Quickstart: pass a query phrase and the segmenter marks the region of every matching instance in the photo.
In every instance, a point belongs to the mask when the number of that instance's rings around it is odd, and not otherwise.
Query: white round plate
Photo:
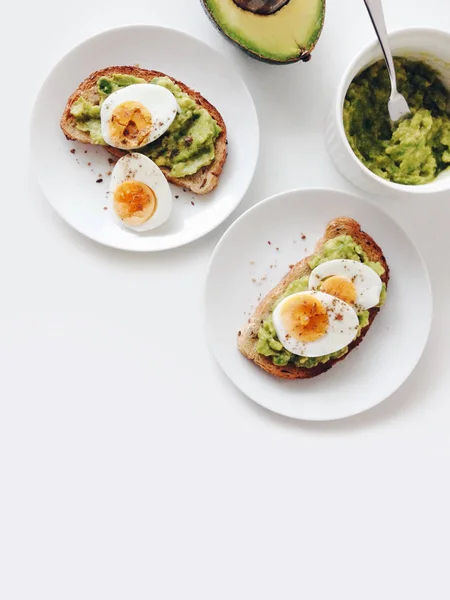
[[[79,232],[100,243],[120,249],[136,251],[157,251],[184,245],[208,233],[225,220],[241,201],[251,181],[256,166],[259,147],[259,131],[256,111],[248,89],[239,75],[223,56],[202,42],[182,32],[164,27],[145,25],[135,25],[108,30],[84,41],[62,58],[46,79],[38,96],[32,118],[32,157],[39,182],[48,200],[64,220]],[[197,90],[219,110],[227,126],[229,146],[229,155],[217,189],[204,196],[198,196],[171,185],[174,196],[174,207],[170,220],[163,226],[153,231],[139,234],[121,227],[112,217],[107,194],[111,167],[108,163],[109,154],[102,148],[74,143],[66,140],[59,126],[59,122],[68,97],[91,72],[110,66],[135,64],[153,70],[159,70]]]
[[[428,273],[419,252],[403,230],[385,213],[377,207],[355,196],[340,191],[313,189],[286,192],[265,200],[244,213],[228,230],[217,245],[210,262],[205,291],[205,309],[208,340],[217,360],[225,372],[239,389],[261,406],[288,417],[309,420],[332,420],[350,416],[365,411],[387,398],[405,381],[416,365],[424,349],[431,325],[432,297]],[[288,381],[273,377],[242,356],[236,347],[237,334],[264,295],[280,281],[291,265],[312,253],[328,222],[341,215],[355,218],[383,249],[391,271],[387,300],[361,345],[329,371],[313,379]]]

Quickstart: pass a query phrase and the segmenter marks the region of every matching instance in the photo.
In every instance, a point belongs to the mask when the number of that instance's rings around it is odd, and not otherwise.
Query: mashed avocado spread
[[[150,158],[160,167],[167,167],[173,177],[183,177],[195,174],[202,168],[212,163],[215,157],[215,141],[222,130],[206,109],[199,106],[196,102],[168,77],[156,77],[150,83],[165,87],[174,95],[177,100],[181,110],[166,133],[157,140],[138,150]],[[102,77],[96,82],[100,98],[100,104],[94,105],[81,96],[72,106],[71,113],[76,119],[78,129],[89,133],[93,144],[105,144],[101,132],[100,109],[102,102],[111,94],[121,88],[134,84],[147,83],[144,79],[120,74],[114,74],[109,77]]]
[[[278,340],[271,316],[262,323],[258,333],[258,339],[256,350],[259,354],[270,357],[275,365],[284,366],[290,363],[298,367],[313,368],[332,359],[340,358],[348,352],[348,346],[332,354],[319,357],[304,357],[295,355],[286,350]],[[340,235],[326,242],[320,252],[311,257],[309,264],[311,270],[324,262],[336,259],[348,259],[358,261],[370,267],[380,276],[384,274],[384,267],[379,263],[370,261],[362,248],[348,235]],[[278,298],[272,307],[271,313],[283,299],[292,294],[308,290],[309,274],[300,279],[293,281],[287,288],[283,295]],[[363,329],[369,324],[369,311],[365,310],[358,313],[359,323],[358,337]],[[383,283],[379,306],[384,304],[386,296],[386,288]]]
[[[377,62],[358,75],[349,87],[344,104],[344,126],[347,138],[355,154],[364,165],[379,176],[396,183],[408,185],[417,185],[431,182],[450,165],[450,116],[448,112],[450,94],[441,81],[437,72],[424,63],[403,58],[395,58],[395,64],[399,90],[405,97],[410,107],[412,116],[393,126],[390,121],[387,108],[388,99],[390,94],[390,83],[384,61]]]

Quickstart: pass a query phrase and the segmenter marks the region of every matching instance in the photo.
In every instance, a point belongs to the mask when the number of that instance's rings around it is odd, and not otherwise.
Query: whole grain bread
[[[198,93],[181,82],[170,77],[183,91],[196,101],[198,105],[206,109],[216,121],[222,130],[215,142],[215,160],[208,166],[204,167],[195,174],[181,178],[171,177],[169,169],[162,167],[162,171],[169,182],[189,190],[196,194],[206,194],[213,190],[218,184],[227,155],[227,129],[224,121],[217,109]],[[100,77],[121,74],[142,78],[149,82],[156,77],[167,77],[164,73],[133,66],[112,66],[95,72],[82,82],[69,98],[66,105],[60,122],[61,128],[67,139],[89,144],[92,143],[89,133],[80,131],[76,126],[76,120],[70,113],[72,105],[82,96],[88,101],[94,104],[99,104],[100,98],[97,89],[97,82]],[[126,154],[126,152],[110,146],[104,146],[110,153],[118,158]]]
[[[293,365],[279,366],[273,364],[271,357],[266,357],[256,352],[256,345],[258,341],[257,335],[262,322],[270,316],[273,305],[276,300],[293,281],[311,273],[308,262],[311,256],[303,259],[293,266],[280,283],[265,296],[248,322],[238,333],[238,348],[243,355],[270,374],[280,378],[289,379],[305,379],[314,377],[329,370],[334,364],[348,356],[348,353],[340,358],[331,360],[314,368],[297,367]],[[381,249],[367,233],[361,230],[360,225],[353,219],[346,217],[341,217],[333,220],[327,225],[324,235],[317,243],[315,251],[319,251],[326,241],[343,234],[350,235],[363,249],[371,261],[378,262],[384,267],[385,271],[381,278],[387,287],[389,280],[389,267]],[[362,329],[361,335],[349,345],[349,352],[361,343],[371,326],[380,309],[375,307],[369,310],[369,325]]]

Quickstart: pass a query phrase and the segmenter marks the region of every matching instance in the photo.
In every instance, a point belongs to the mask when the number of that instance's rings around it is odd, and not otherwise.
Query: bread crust
[[[349,345],[349,352],[340,358],[334,359],[313,368],[297,367],[293,365],[279,366],[273,364],[271,357],[266,357],[256,352],[257,336],[261,323],[269,317],[274,302],[285,290],[294,281],[312,272],[307,262],[312,258],[308,256],[294,265],[277,286],[270,291],[263,299],[247,323],[238,334],[238,348],[243,355],[265,371],[274,376],[285,379],[308,379],[319,375],[329,370],[338,362],[346,358],[350,352],[362,342],[380,309],[375,307],[369,310],[369,325],[362,329],[361,335]],[[333,220],[327,225],[324,235],[316,244],[315,252],[319,251],[327,241],[341,235],[349,235],[361,246],[368,256],[369,260],[381,263],[386,272],[380,277],[387,287],[390,275],[389,267],[381,249],[369,235],[361,229],[360,225],[355,220],[348,217],[340,217]]]
[[[219,111],[200,94],[183,83],[161,72],[133,66],[113,66],[93,72],[82,82],[69,98],[64,109],[60,123],[62,131],[68,140],[72,140],[88,144],[92,144],[89,133],[80,131],[76,126],[76,120],[70,113],[72,105],[82,96],[87,100],[95,104],[99,103],[100,99],[97,89],[97,82],[100,77],[116,74],[130,75],[150,81],[156,77],[168,77],[210,114],[216,121],[222,130],[215,142],[215,159],[211,164],[199,170],[196,174],[180,178],[172,177],[169,169],[162,167],[162,171],[169,182],[177,186],[182,187],[200,195],[208,194],[217,186],[227,157],[227,130],[226,125]],[[126,152],[107,145],[106,149],[109,153],[118,158],[124,156]]]

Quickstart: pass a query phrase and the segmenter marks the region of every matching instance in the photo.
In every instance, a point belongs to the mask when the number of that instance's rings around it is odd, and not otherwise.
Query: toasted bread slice
[[[216,121],[222,130],[215,143],[215,160],[208,166],[203,168],[194,175],[178,178],[172,177],[168,168],[161,169],[168,181],[176,185],[189,190],[196,194],[206,194],[213,190],[218,184],[227,155],[227,131],[225,123],[217,109],[198,93],[181,82],[171,78],[183,91],[196,101],[198,105],[206,109]],[[69,98],[65,107],[60,123],[62,129],[67,139],[92,144],[89,133],[80,131],[76,126],[76,121],[70,112],[72,105],[82,96],[91,103],[98,104],[100,99],[97,89],[97,82],[100,77],[116,74],[123,74],[141,78],[150,81],[156,77],[167,77],[164,73],[144,69],[132,66],[114,66],[94,72],[82,82]],[[110,153],[119,158],[127,153],[111,146],[105,146]]]
[[[280,283],[265,296],[248,322],[238,334],[238,347],[242,354],[270,374],[285,379],[305,379],[314,377],[328,370],[337,362],[346,358],[347,354],[340,358],[331,360],[314,368],[297,367],[293,365],[279,366],[273,364],[271,357],[266,357],[257,353],[256,348],[258,331],[262,322],[270,316],[272,307],[277,298],[282,295],[291,282],[311,273],[308,262],[311,257],[310,255],[294,265]],[[363,249],[371,261],[378,262],[384,267],[385,272],[381,278],[387,287],[389,279],[389,268],[381,249],[369,235],[363,231],[356,221],[347,217],[335,218],[328,224],[324,235],[318,242],[316,246],[316,253],[329,240],[343,234],[350,235]],[[369,325],[362,329],[360,336],[349,345],[349,352],[362,342],[380,309],[375,307],[369,310]]]

